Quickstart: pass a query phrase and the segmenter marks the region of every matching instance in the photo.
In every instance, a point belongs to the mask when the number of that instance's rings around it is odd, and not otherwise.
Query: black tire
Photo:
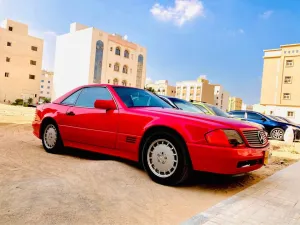
[[[155,132],[148,136],[145,141],[143,146],[142,153],[142,163],[144,168],[148,174],[151,179],[157,183],[164,185],[173,186],[177,185],[184,182],[188,177],[191,171],[191,165],[190,160],[186,146],[178,135],[169,132],[165,132],[159,131],[160,132]],[[150,147],[154,149],[157,147],[150,146],[158,142],[159,145],[159,140],[166,140],[166,143],[171,143],[175,149],[178,157],[174,156],[169,158],[169,163],[166,158],[166,164],[173,162],[172,167],[175,163],[176,157],[178,162],[176,167],[173,171],[168,174],[163,175],[161,174],[158,175],[153,172],[154,168],[153,169],[154,161],[152,165],[149,165],[151,161],[150,158],[151,157],[155,160],[160,160],[158,155],[154,157],[155,154],[150,153]],[[169,176],[167,177],[159,177],[161,176]],[[163,163],[162,161],[158,163]]]
[[[273,128],[270,133],[270,135],[272,139],[281,141],[284,140],[284,135],[285,131],[283,129],[279,128]]]
[[[58,154],[62,152],[63,146],[63,145],[58,128],[56,124],[52,122],[48,122],[48,123],[43,125],[42,134],[42,138],[41,136],[43,146],[46,152],[54,154]],[[46,139],[47,134],[44,134],[48,131],[47,130],[49,131],[49,129],[53,129],[51,131],[55,130],[56,132],[56,140],[54,144],[50,146],[50,144],[46,141],[47,137]]]

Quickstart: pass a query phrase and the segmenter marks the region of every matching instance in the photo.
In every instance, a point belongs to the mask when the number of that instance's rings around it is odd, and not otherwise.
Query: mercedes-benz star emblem
[[[263,134],[260,132],[258,132],[258,139],[262,145],[263,143],[264,145],[264,141]]]

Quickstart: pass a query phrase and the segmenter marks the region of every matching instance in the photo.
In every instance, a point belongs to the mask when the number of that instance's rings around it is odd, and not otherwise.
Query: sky
[[[68,33],[70,23],[76,22],[97,28],[110,33],[116,33],[128,36],[128,40],[139,44],[147,48],[147,77],[153,80],[166,79],[172,84],[182,80],[193,80],[204,74],[210,83],[221,84],[233,96],[241,97],[245,103],[252,104],[259,103],[260,96],[264,49],[279,48],[282,44],[299,43],[300,35],[299,23],[300,19],[300,0],[294,0],[84,0],[0,0],[0,20],[8,18],[28,24],[30,34],[45,39],[44,49],[43,68],[50,70],[54,70],[55,44],[56,36]]]

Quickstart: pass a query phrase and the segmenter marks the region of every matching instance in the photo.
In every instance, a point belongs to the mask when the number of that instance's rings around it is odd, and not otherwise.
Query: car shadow
[[[223,191],[227,192],[228,191],[239,191],[244,189],[250,186],[255,183],[254,179],[251,173],[248,173],[234,176],[228,175],[222,175],[204,172],[200,172],[194,171],[191,175],[188,180],[178,186],[178,187],[183,188],[193,188],[200,187],[205,189]],[[106,155],[104,154],[87,151],[79,149],[71,148],[66,148],[62,154],[65,155],[77,158],[89,160],[110,161],[115,161],[119,162],[124,163],[129,166],[142,171],[144,170],[142,166],[138,163],[125,159],[113,156]]]

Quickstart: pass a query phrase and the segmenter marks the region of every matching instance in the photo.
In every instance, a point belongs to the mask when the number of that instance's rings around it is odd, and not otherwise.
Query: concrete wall
[[[76,32],[63,35],[57,37],[56,43],[55,64],[54,74],[55,74],[53,81],[54,85],[52,96],[52,100],[54,100],[72,89],[77,87],[81,85],[85,85],[89,83],[89,78],[91,67],[90,63],[91,51],[91,47],[93,28],[88,28]]]

